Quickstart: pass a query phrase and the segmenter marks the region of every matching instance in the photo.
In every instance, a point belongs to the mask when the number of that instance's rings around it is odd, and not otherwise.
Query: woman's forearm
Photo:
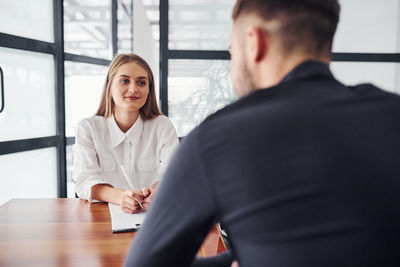
[[[92,199],[108,202],[120,205],[121,204],[121,200],[124,190],[111,187],[110,185],[104,184],[98,184],[91,187],[91,195]]]
[[[155,181],[151,184],[150,188],[153,190],[156,190],[158,186],[159,182],[158,180],[156,181]]]

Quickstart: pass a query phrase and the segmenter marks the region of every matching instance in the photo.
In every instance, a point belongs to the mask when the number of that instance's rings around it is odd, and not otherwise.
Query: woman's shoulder
[[[157,116],[149,120],[147,120],[144,122],[150,124],[155,125],[159,125],[163,126],[166,125],[170,125],[172,124],[170,120],[167,116],[163,115],[157,115]]]
[[[83,119],[78,122],[78,127],[94,127],[98,128],[100,126],[106,125],[107,118],[106,118],[102,116],[94,115]]]
[[[168,117],[164,115],[159,115],[149,120],[144,121],[144,124],[146,128],[150,128],[154,130],[156,129],[162,131],[162,132],[169,129],[175,129],[172,123]]]

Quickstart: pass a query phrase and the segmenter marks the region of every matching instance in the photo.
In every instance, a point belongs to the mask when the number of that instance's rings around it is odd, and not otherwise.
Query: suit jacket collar
[[[280,84],[291,81],[309,78],[321,77],[326,78],[330,78],[334,79],[334,77],[329,68],[329,65],[323,62],[314,60],[308,60],[306,61],[301,63],[297,66],[284,77],[279,84]]]

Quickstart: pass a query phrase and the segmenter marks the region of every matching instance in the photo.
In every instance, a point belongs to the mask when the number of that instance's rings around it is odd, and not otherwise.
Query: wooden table
[[[0,266],[122,266],[131,242],[136,233],[124,233],[112,234],[110,216],[107,205],[103,203],[90,204],[86,201],[78,199],[14,199],[0,206]],[[217,229],[213,227],[198,253],[202,256],[211,256],[225,250]]]

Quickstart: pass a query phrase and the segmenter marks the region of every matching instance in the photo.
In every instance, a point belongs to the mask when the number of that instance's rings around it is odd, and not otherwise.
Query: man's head
[[[307,59],[317,59],[329,62],[330,58],[333,39],[339,18],[340,7],[337,0],[238,0],[234,8],[232,16],[234,21],[231,40],[232,74],[233,83],[238,95],[242,96],[247,94],[253,90],[274,85],[292,68],[299,63]]]

